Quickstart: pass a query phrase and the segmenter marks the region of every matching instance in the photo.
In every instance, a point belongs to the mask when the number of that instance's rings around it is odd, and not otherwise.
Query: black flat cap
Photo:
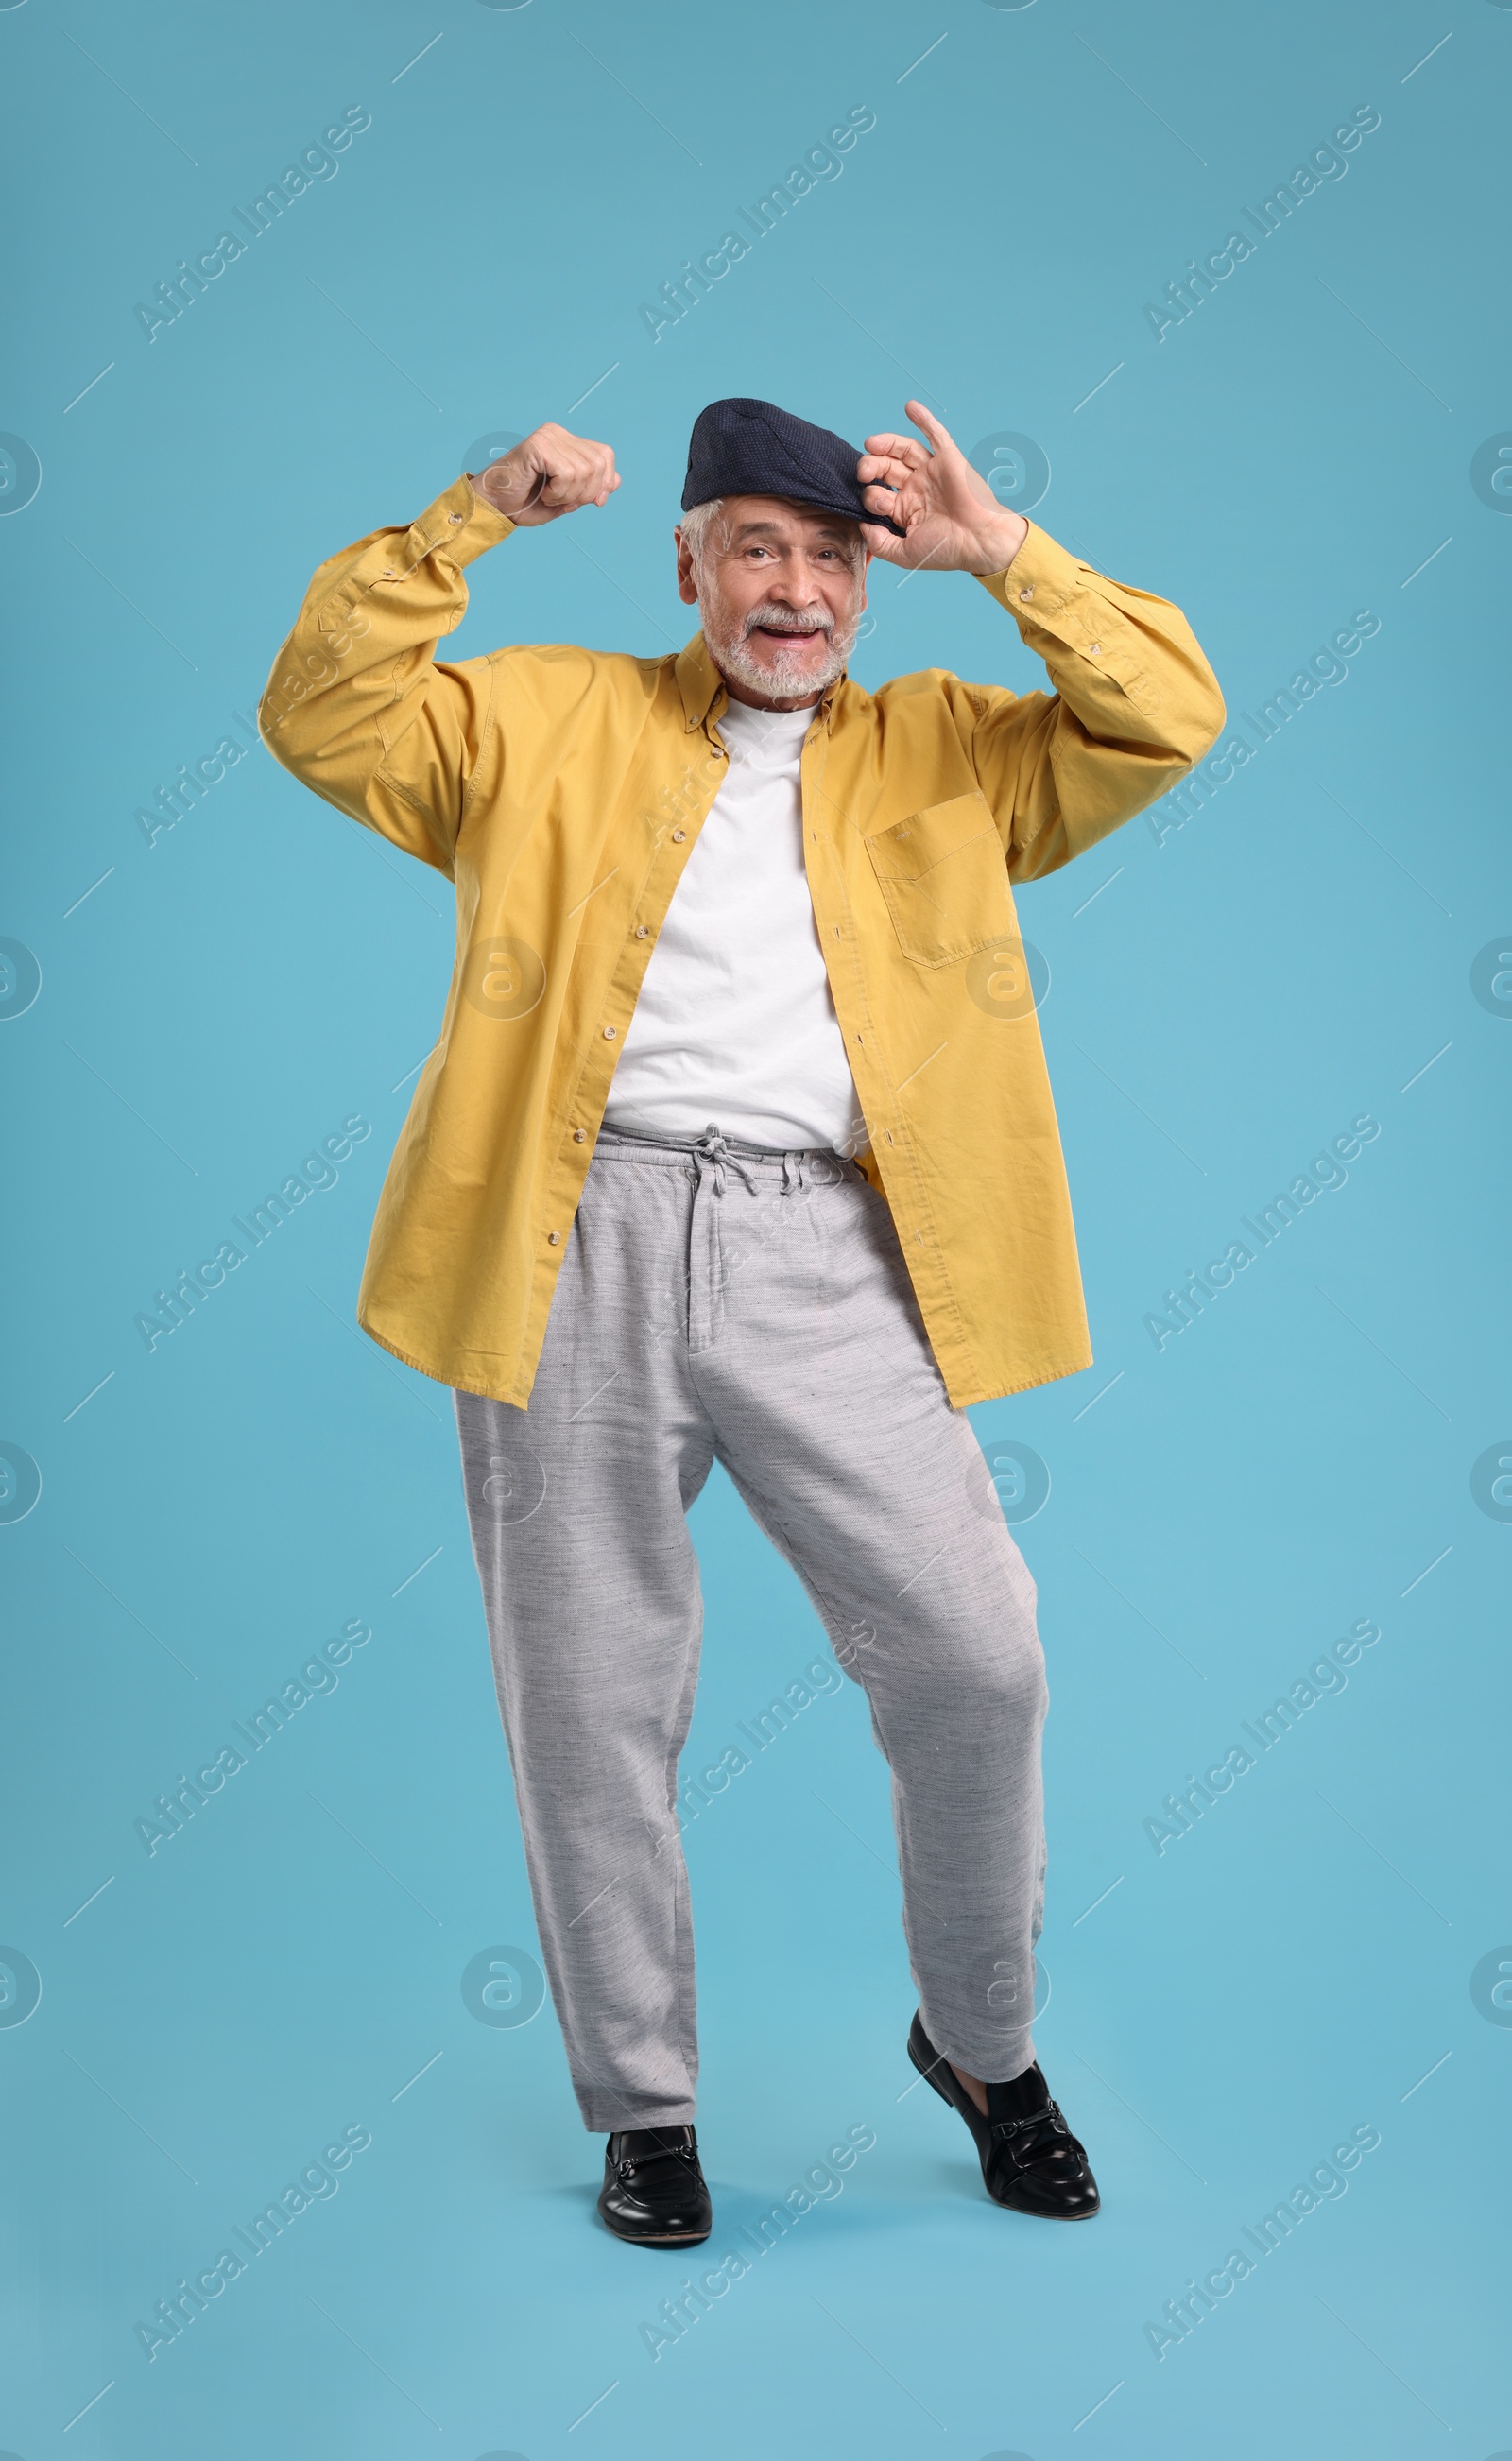
[[[734,397],[713,402],[701,412],[692,428],[687,475],[681,500],[685,512],[700,503],[734,495],[760,494],[783,498],[815,509],[883,527],[905,537],[903,525],[868,511],[856,475],[859,450],[838,435],[759,399]]]

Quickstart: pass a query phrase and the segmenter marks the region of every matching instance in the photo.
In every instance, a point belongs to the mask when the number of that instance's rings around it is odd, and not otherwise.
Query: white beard
[[[747,646],[749,633],[764,613],[770,616],[775,610],[756,608],[743,619],[729,620],[715,592],[711,589],[699,595],[704,632],[711,653],[721,672],[753,692],[773,699],[804,700],[822,694],[841,674],[853,649],[860,622],[861,609],[830,631],[828,652],[818,670],[801,662],[799,654],[780,649],[767,659],[758,660]]]

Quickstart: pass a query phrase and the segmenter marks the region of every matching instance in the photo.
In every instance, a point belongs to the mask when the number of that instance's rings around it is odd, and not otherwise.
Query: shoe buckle
[[[622,2184],[628,2183],[632,2174],[647,2161],[673,2156],[691,2165],[696,2158],[694,2149],[688,2147],[665,2147],[658,2150],[656,2153],[634,2156],[620,2156],[616,2164],[616,2170]]]
[[[1069,2138],[1070,2132],[1057,2104],[1053,2101],[1041,2109],[1025,2114],[1016,2119],[992,2123],[992,2135],[1000,2142],[1007,2144],[1017,2134],[1033,2127],[1048,2128],[1054,2135]]]

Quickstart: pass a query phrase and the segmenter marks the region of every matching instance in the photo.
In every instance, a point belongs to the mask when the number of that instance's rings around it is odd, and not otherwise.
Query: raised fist
[[[519,525],[541,525],[590,503],[601,507],[621,483],[610,446],[575,437],[556,423],[544,423],[479,474],[469,474],[475,492]]]

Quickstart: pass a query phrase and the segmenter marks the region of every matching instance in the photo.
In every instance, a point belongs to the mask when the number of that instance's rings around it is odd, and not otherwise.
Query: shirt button
[[[458,525],[461,524],[464,516],[455,513],[448,518],[453,525]]]
[[[1088,655],[1097,655],[1101,653],[1101,642],[1093,642],[1088,645]]]
[[[586,1141],[586,1131],[580,1127],[574,1130],[573,1134],[575,1142],[581,1143]]]
[[[548,1243],[555,1246],[561,1243],[561,1233],[553,1230],[548,1235]]]
[[[1031,586],[1021,588],[1019,593],[1020,599],[1026,602],[1031,601],[1033,596],[1033,589]]]
[[[682,844],[686,838],[686,831],[677,827],[671,834],[673,843]]]
[[[635,936],[639,939],[643,939],[649,936],[649,928],[643,924],[636,927]]]
[[[606,1026],[603,1030],[604,1038],[611,1039],[616,1038],[617,1030],[611,1026]]]

